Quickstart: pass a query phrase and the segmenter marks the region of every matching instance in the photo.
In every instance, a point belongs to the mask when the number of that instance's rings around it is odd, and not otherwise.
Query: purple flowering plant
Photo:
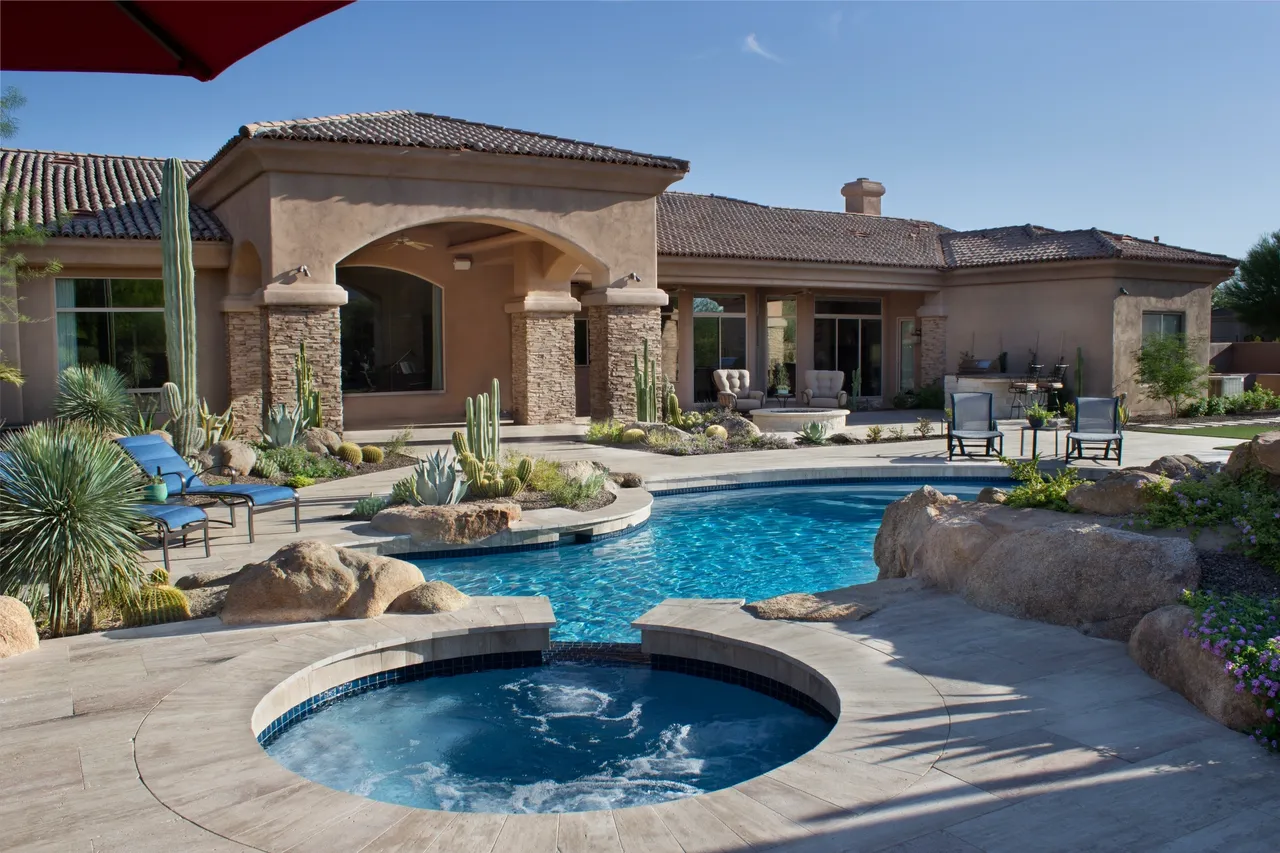
[[[1164,478],[1147,486],[1156,493],[1139,522],[1145,526],[1167,528],[1189,528],[1195,533],[1207,528],[1234,529],[1239,547],[1244,554],[1280,571],[1280,492],[1270,487],[1264,472],[1251,472],[1237,478],[1220,472],[1203,479],[1185,479],[1172,484]]]
[[[1196,613],[1183,634],[1222,660],[1225,674],[1234,679],[1236,692],[1249,693],[1265,712],[1265,723],[1250,734],[1251,739],[1274,751],[1280,751],[1280,618],[1280,599],[1267,600],[1234,594],[1225,598],[1208,592],[1183,591],[1182,601]]]

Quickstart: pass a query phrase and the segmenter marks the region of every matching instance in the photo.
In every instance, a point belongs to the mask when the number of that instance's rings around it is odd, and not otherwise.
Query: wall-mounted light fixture
[[[457,271],[466,271],[471,269],[472,265],[472,258],[469,256],[455,256],[453,259],[453,268]]]
[[[289,271],[289,274],[304,277],[311,277],[311,273],[306,265],[301,265]]]
[[[627,280],[639,283],[643,279],[634,271],[629,273],[626,277]]]
[[[1130,295],[1128,290],[1123,286],[1119,288],[1119,296],[1126,296]]]

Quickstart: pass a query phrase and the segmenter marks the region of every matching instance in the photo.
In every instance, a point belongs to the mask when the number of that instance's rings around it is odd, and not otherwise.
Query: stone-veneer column
[[[644,341],[649,341],[649,357],[655,360],[660,371],[662,362],[660,309],[658,305],[592,304],[584,297],[584,304],[588,304],[588,317],[590,358],[591,418],[600,420],[612,418],[629,422],[637,416],[633,355],[643,355]]]
[[[921,365],[921,382],[923,387],[942,380],[946,372],[947,361],[946,350],[946,330],[947,318],[943,316],[925,316],[919,318],[921,333],[920,351]]]
[[[224,323],[226,335],[226,353],[230,407],[235,417],[237,431],[240,435],[252,437],[258,434],[262,421],[264,405],[264,375],[263,342],[265,336],[264,313],[257,307],[247,310],[224,311]]]
[[[265,316],[266,366],[269,405],[283,403],[291,407],[297,403],[296,390],[295,359],[301,343],[305,339],[308,359],[313,369],[315,388],[321,392],[322,418],[323,426],[341,433],[343,425],[343,408],[341,388],[341,343],[339,307],[335,305],[291,305],[269,304],[262,310]]]
[[[576,403],[574,348],[574,314],[561,312],[517,311],[511,313],[512,405],[515,421],[520,424],[546,424],[570,422],[575,418]]]

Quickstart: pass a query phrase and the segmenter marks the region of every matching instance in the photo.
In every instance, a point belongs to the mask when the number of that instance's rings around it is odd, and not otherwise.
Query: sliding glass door
[[[746,297],[741,295],[700,294],[694,297],[693,335],[694,339],[694,392],[696,401],[714,401],[718,395],[712,374],[715,369],[746,369]],[[753,376],[753,387],[758,381]]]
[[[844,388],[851,397],[867,397],[880,396],[882,392],[882,322],[880,316],[881,304],[879,299],[818,299],[815,304],[814,347],[814,365],[817,370],[838,370],[844,372]],[[859,388],[853,386],[854,374],[861,369]]]

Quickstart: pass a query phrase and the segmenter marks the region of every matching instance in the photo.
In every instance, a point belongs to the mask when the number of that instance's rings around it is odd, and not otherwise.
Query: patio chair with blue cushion
[[[1102,458],[1095,455],[1089,459],[1110,459],[1111,446],[1115,446],[1117,466],[1121,464],[1123,436],[1120,414],[1120,397],[1081,397],[1076,399],[1076,417],[1072,430],[1067,434],[1065,461],[1069,462],[1074,448],[1077,460],[1084,458],[1085,446],[1092,446],[1095,452],[1099,445],[1105,450]]]
[[[951,415],[947,437],[948,460],[953,459],[957,448],[961,456],[972,457],[976,455],[1003,456],[1003,434],[998,429],[993,413],[993,394],[983,392],[962,392],[951,394]],[[981,455],[965,449],[965,442],[972,444],[982,443],[984,450]]]
[[[249,540],[254,541],[254,517],[256,513],[293,506],[295,531],[300,531],[300,500],[296,490],[283,486],[247,484],[211,485],[204,483],[181,456],[161,436],[141,435],[116,439],[119,443],[145,473],[162,477],[172,495],[178,494],[210,497],[226,504],[230,511],[230,526],[236,526],[235,506],[243,504],[247,507]],[[224,470],[232,476],[242,473],[229,469],[210,469],[209,474]]]

